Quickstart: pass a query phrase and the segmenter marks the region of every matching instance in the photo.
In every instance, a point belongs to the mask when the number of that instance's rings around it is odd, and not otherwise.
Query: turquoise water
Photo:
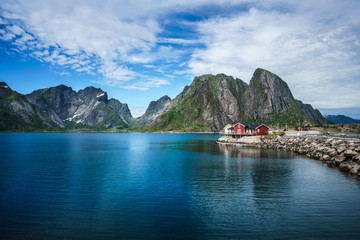
[[[55,133],[1,133],[0,141],[0,239],[360,239],[360,181],[316,161],[298,156],[290,152],[237,148],[214,144],[219,135],[185,134],[151,134]]]

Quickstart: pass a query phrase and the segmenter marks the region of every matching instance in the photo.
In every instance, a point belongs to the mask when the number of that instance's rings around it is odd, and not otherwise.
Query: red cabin
[[[243,124],[239,123],[238,123],[234,126],[234,130],[235,134],[245,134],[245,126]]]
[[[266,125],[262,124],[260,125],[258,125],[255,130],[256,130],[256,135],[264,135],[268,134],[270,129]]]
[[[256,135],[265,135],[269,133],[270,129],[270,128],[263,124],[259,124],[243,123],[237,123],[233,128],[233,133],[236,134]]]

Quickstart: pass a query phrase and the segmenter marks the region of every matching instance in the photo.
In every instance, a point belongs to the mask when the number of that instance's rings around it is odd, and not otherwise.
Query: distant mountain
[[[152,121],[157,117],[166,112],[169,107],[171,103],[171,98],[166,95],[157,100],[158,101],[151,101],[147,109],[140,119],[138,119],[136,125],[139,126],[144,125]]]
[[[46,112],[43,111],[35,105],[28,101],[23,95],[18,93],[14,91],[4,82],[0,82],[0,131],[35,131],[39,129],[54,129],[58,128],[58,125],[50,119]]]
[[[297,126],[300,121],[301,125],[312,124],[324,124],[325,120],[318,110],[314,110],[311,105],[302,103],[294,98],[287,84],[276,75],[263,69],[257,69],[254,73],[249,85],[243,81],[224,74],[212,75],[206,75],[195,77],[191,85],[186,87],[174,100],[165,95],[156,101],[152,101],[143,116],[138,119],[133,119],[127,104],[121,102],[115,99],[108,99],[107,93],[99,88],[89,87],[77,92],[70,87],[63,85],[37,90],[25,96],[14,91],[4,82],[0,82],[0,131],[35,131],[85,129],[100,131],[104,130],[115,131],[123,129],[142,131],[219,131],[228,123],[244,122],[253,123],[264,123],[272,126],[279,125]]]
[[[319,109],[323,116],[324,115],[342,115],[347,116],[354,119],[360,119],[360,107],[346,107],[342,108],[319,108]]]
[[[130,111],[127,105],[122,103],[115,99],[108,100],[107,93],[91,86],[77,92],[64,85],[38,90],[26,95],[20,94],[14,91],[5,83],[1,81],[0,86],[0,131],[33,131],[77,129],[81,128],[97,130],[102,130],[110,128],[116,128],[121,129],[129,127],[129,123],[132,118]]]
[[[60,86],[37,90],[25,96],[27,100],[38,107],[42,110],[48,113],[49,117],[61,128],[84,128],[103,129],[115,127],[122,128],[127,128],[131,118],[132,118],[130,111],[127,105],[122,103],[115,99],[108,100],[107,93],[98,88],[88,87],[77,92],[64,85],[60,85]]]
[[[353,118],[342,115],[329,115],[325,118],[332,122],[336,124],[360,124],[360,120],[354,119]]]
[[[313,109],[311,105],[302,103],[294,98],[287,84],[276,75],[268,71],[259,68],[254,73],[249,85],[241,80],[223,74],[213,75],[204,75],[199,77],[195,77],[191,85],[185,87],[183,91],[174,99],[166,112],[147,125],[146,129],[150,131],[219,131],[222,127],[228,123],[243,122],[250,122],[265,123],[271,125],[292,125],[296,126],[300,120],[302,125],[309,124],[324,124],[325,120],[319,111]]]

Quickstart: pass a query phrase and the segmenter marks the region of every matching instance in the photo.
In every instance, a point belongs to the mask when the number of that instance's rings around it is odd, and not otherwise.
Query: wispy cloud
[[[275,0],[266,1],[254,0],[209,0],[170,0],[166,1],[156,0],[149,2],[145,0],[118,1],[80,0],[75,3],[71,0],[54,1],[40,0],[1,0],[0,5],[0,39],[10,43],[12,48],[40,61],[49,63],[63,72],[71,70],[97,76],[100,84],[130,89],[146,90],[153,87],[168,86],[172,78],[184,77],[184,81],[188,82],[189,76],[222,72],[248,81],[256,67],[265,68],[277,74],[288,82],[296,97],[321,107],[338,106],[350,106],[360,102],[360,98],[356,91],[360,88],[360,31],[358,13],[360,9],[360,2],[356,0],[339,0],[297,1]],[[178,81],[176,85],[185,84]]]
[[[2,40],[10,41],[22,51],[29,51],[30,55],[42,61],[48,62],[54,65],[66,66],[80,72],[100,74],[107,78],[120,81],[132,79],[135,73],[124,66],[129,62],[149,62],[145,59],[136,60],[136,54],[151,52],[155,46],[156,35],[160,30],[158,23],[150,16],[133,16],[132,13],[137,9],[130,9],[131,12],[118,11],[120,4],[113,5],[105,2],[95,1],[79,1],[77,5],[70,1],[55,2],[34,0],[17,2],[5,1],[1,4],[2,10],[1,15],[5,17],[6,21],[2,17],[2,23],[7,25],[0,33]]]
[[[139,90],[143,91],[147,90],[151,88],[157,88],[166,85],[170,85],[170,83],[167,79],[153,78],[146,77],[146,80],[144,80],[130,81],[126,83],[122,81],[114,80],[112,80],[108,78],[103,79],[97,82],[98,83],[104,85],[121,87],[122,88],[132,90]]]
[[[243,13],[224,18],[216,18],[198,23],[198,30],[206,47],[195,50],[189,63],[190,72],[196,75],[208,73],[216,73],[223,72],[240,78],[249,81],[255,68],[262,67],[274,72],[288,82],[296,97],[303,99],[320,107],[329,106],[351,106],[355,103],[360,102],[360,96],[356,93],[360,86],[360,67],[359,22],[356,17],[357,13],[360,9],[359,5],[352,1],[341,3],[337,1],[320,1],[324,4],[311,4],[307,0],[300,3],[288,4],[284,3],[283,8],[289,7],[292,11],[286,11],[273,5],[269,8],[261,8],[256,5],[248,11]],[[279,3],[283,1],[273,1]]]

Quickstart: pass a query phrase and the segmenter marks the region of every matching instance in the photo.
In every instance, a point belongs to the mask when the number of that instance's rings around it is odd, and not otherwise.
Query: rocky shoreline
[[[217,143],[222,144],[234,144],[245,145],[254,147],[272,149],[279,149],[290,150],[310,158],[321,161],[332,167],[336,167],[343,171],[360,176],[360,140],[320,136],[298,136],[294,137],[286,136],[279,136],[272,138],[268,136],[256,136],[236,138],[229,136],[223,136],[218,139]]]

